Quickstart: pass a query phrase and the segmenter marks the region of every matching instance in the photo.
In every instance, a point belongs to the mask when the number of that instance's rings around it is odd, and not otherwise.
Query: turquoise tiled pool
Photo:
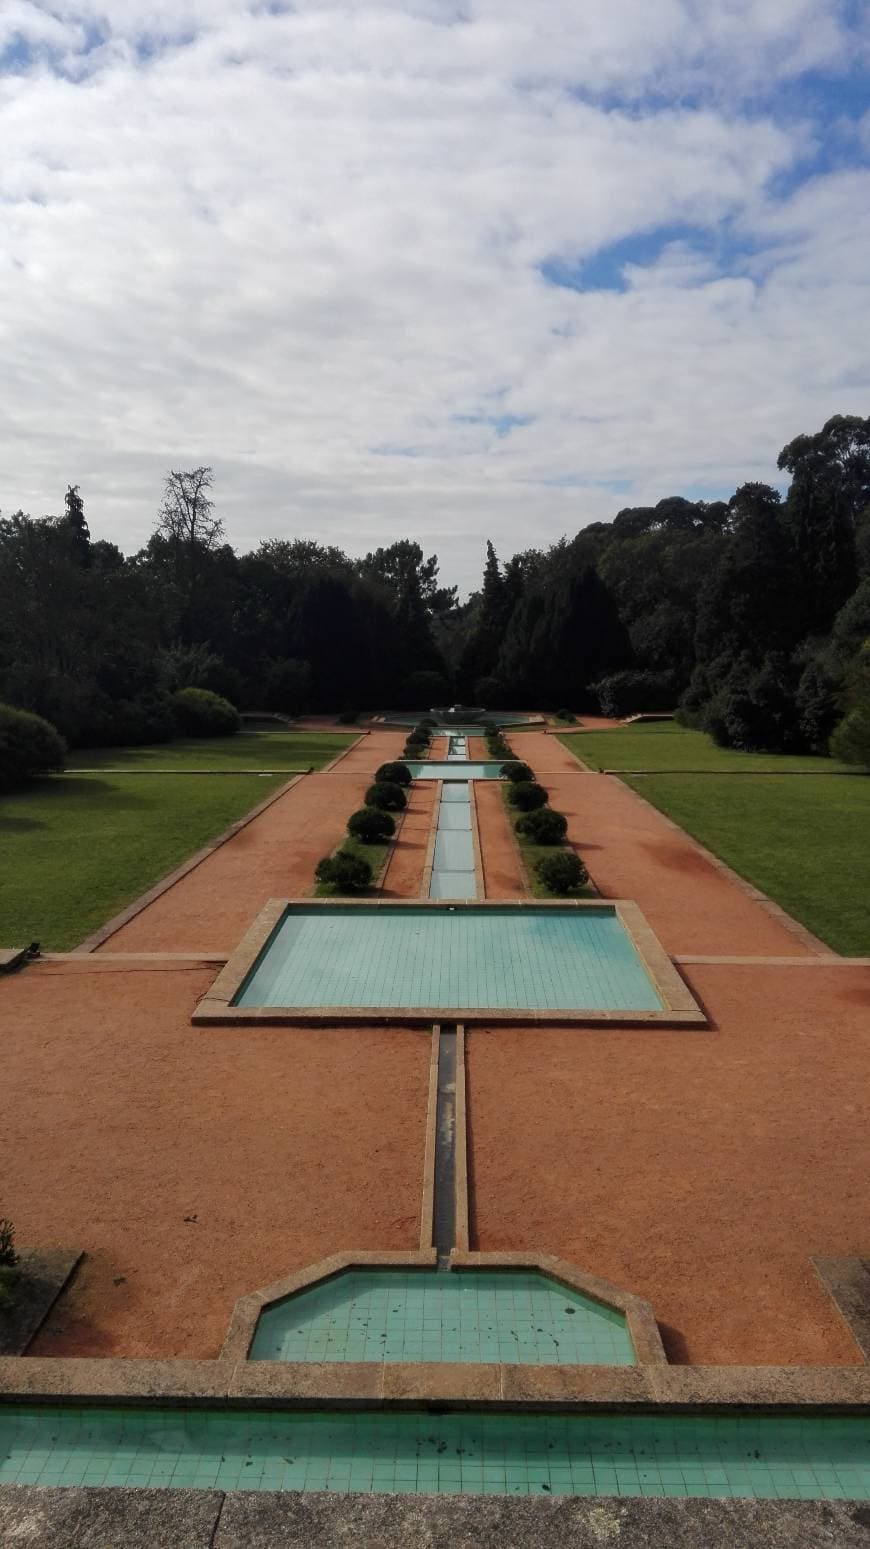
[[[501,778],[502,762],[446,761],[419,761],[407,760],[406,766],[414,779],[441,780],[455,780],[459,774],[465,779],[482,779],[489,780]]]
[[[251,1359],[300,1362],[370,1361],[633,1365],[634,1351],[624,1315],[532,1271],[461,1271],[349,1270],[267,1309],[260,1317],[251,1350]]]
[[[16,1405],[0,1407],[0,1484],[90,1485],[267,1490],[585,1495],[870,1499],[870,1419],[866,1416],[700,1416],[689,1414],[569,1414],[269,1411],[31,1407]]]
[[[593,908],[444,906],[291,905],[233,1002],[242,1007],[414,1008],[658,1011],[663,1005],[614,909],[605,905]]]
[[[429,897],[436,899],[474,899],[477,895],[471,816],[470,785],[466,782],[444,784],[436,815],[436,826],[429,891]]]

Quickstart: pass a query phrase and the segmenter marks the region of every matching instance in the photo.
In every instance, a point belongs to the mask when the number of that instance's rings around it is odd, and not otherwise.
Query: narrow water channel
[[[435,842],[429,892],[429,898],[463,900],[474,899],[478,896],[476,880],[470,792],[470,785],[467,780],[443,781],[439,803],[435,813]]]

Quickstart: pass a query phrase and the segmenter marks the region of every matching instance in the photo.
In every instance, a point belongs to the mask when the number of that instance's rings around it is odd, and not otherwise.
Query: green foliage
[[[363,857],[340,850],[334,855],[324,857],[318,862],[315,872],[317,883],[329,885],[338,894],[351,894],[366,889],[371,885],[373,876],[371,864]]]
[[[536,863],[536,872],[539,879],[553,896],[568,896],[583,887],[588,881],[588,873],[582,860],[571,849],[563,852],[544,857]]]
[[[390,812],[371,806],[367,806],[353,813],[348,820],[347,827],[350,835],[364,843],[381,843],[391,838],[395,832],[395,821]]]
[[[415,761],[421,760],[425,757],[428,745],[424,742],[420,742],[408,740],[405,745],[403,751],[403,757]]]
[[[63,739],[52,725],[40,716],[0,704],[0,789],[14,789],[44,774],[63,769],[66,748]]]
[[[351,706],[345,706],[339,713],[337,719],[339,724],[346,725],[352,725],[356,723],[359,713],[357,709]]]
[[[375,778],[376,783],[388,782],[407,787],[412,783],[412,777],[405,763],[398,761],[390,761],[381,765],[376,771]]]
[[[18,1262],[18,1256],[15,1250],[14,1241],[14,1230],[13,1223],[7,1218],[0,1218],[0,1268],[14,1268]]]
[[[571,709],[563,708],[556,711],[556,718],[561,722],[575,724],[577,719]]]
[[[644,712],[652,712],[672,709],[676,699],[674,679],[669,675],[645,670],[625,669],[589,686],[597,696],[602,714],[607,717],[618,718]]]
[[[526,813],[517,819],[516,826],[518,832],[534,843],[540,845],[554,845],[562,842],[567,832],[567,818],[547,805]]]
[[[508,792],[508,801],[516,809],[523,812],[530,812],[545,805],[547,800],[546,790],[535,781],[521,781],[510,785]]]
[[[178,730],[181,735],[206,738],[235,735],[240,729],[241,722],[237,709],[226,700],[208,690],[191,687],[176,691],[172,696],[172,706]]]
[[[534,780],[534,773],[529,765],[518,760],[512,760],[502,764],[501,774],[512,782],[528,782]]]
[[[376,781],[366,791],[364,799],[366,806],[380,809],[384,811],[391,812],[404,810],[407,800],[405,792],[401,785],[394,782],[382,781]]]
[[[849,712],[835,729],[830,740],[830,749],[834,757],[846,763],[865,767],[870,771],[870,705],[864,705]]]

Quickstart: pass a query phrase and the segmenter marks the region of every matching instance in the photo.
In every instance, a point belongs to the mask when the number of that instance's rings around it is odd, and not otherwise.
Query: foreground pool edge
[[[438,1021],[524,1023],[546,1025],[682,1026],[708,1029],[708,1019],[634,900],[481,900],[448,904],[439,899],[370,899],[294,897],[268,900],[190,1017],[193,1025],[225,1025],[253,1023],[293,1024],[382,1023],[429,1024]],[[617,917],[661,1003],[661,1010],[475,1007],[457,1006],[242,1006],[233,1003],[267,952],[289,911],[294,909],[308,912],[333,910],[482,912],[542,914],[549,911],[607,913]]]

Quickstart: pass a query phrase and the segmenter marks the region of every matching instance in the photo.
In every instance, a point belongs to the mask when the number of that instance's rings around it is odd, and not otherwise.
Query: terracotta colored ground
[[[236,1296],[332,1250],[415,1247],[420,1204],[429,1036],[404,1030],[191,1029],[189,1012],[213,979],[214,968],[126,965],[108,950],[84,960],[33,966],[0,984],[4,1029],[3,1211],[14,1218],[22,1245],[67,1243],[90,1255],[82,1278],[40,1338],[35,1353],[199,1356],[215,1354]],[[492,1029],[469,1035],[469,1084],[474,1226],[479,1247],[552,1249],[651,1298],[673,1359],[718,1362],[853,1362],[856,1350],[811,1272],[810,1254],[867,1252],[867,1077],[870,1072],[870,971],[832,962],[817,967],[693,966],[686,974],[714,1024],[707,1032]],[[583,773],[556,738],[526,732],[515,747],[540,773],[602,889],[637,900],[669,952],[804,955],[807,949],[616,779]],[[331,772],[309,777],[111,940],[110,950],[231,950],[266,897],[310,890],[315,859],[337,843],[377,764],[401,752],[402,733],[376,733]],[[523,883],[496,785],[476,786],[489,896],[521,896]],[[435,788],[419,786],[387,888],[398,896],[415,896]]]
[[[716,1022],[713,1033],[496,1029],[470,1032],[468,1042],[475,1246],[488,1250],[544,1246],[652,1300],[672,1360],[700,1363],[854,1363],[861,1357],[811,1268],[810,1255],[866,1252],[870,1238],[867,1195],[870,1049],[870,969],[707,966],[689,970],[690,984]]]
[[[528,891],[519,854],[504,807],[501,786],[496,782],[475,782],[474,786],[481,846],[481,858],[483,867],[485,895],[488,899],[524,897]]]
[[[429,845],[438,781],[420,781],[412,786],[409,801],[398,837],[393,846],[388,868],[384,881],[383,894],[388,897],[411,898],[420,897]]]
[[[540,732],[530,731],[516,734],[510,740],[515,756],[526,762],[535,770],[537,777],[543,781],[547,773],[565,771],[575,774],[581,771],[581,766],[576,759],[556,736]]]
[[[605,896],[635,899],[668,952],[677,954],[752,955],[806,955],[810,948],[707,860],[690,838],[672,829],[664,819],[618,780],[610,776],[577,774],[544,776],[551,804],[569,818],[568,837],[582,855],[595,884]]]
[[[212,1357],[218,1353],[236,1297],[340,1248],[417,1248],[430,1045],[428,1033],[379,1029],[193,1029],[189,1015],[214,976],[214,968],[132,969],[105,956],[31,967],[2,984],[4,1017],[2,1166],[3,1209],[15,1221],[19,1242],[69,1244],[88,1253],[85,1268],[32,1350],[33,1354]]]
[[[236,945],[268,898],[307,894],[313,890],[313,874],[317,861],[343,840],[347,817],[359,806],[376,767],[393,756],[402,739],[394,733],[373,733],[343,758],[334,771],[308,775],[218,851],[109,939],[100,952],[163,951],[221,951],[229,953]]]

